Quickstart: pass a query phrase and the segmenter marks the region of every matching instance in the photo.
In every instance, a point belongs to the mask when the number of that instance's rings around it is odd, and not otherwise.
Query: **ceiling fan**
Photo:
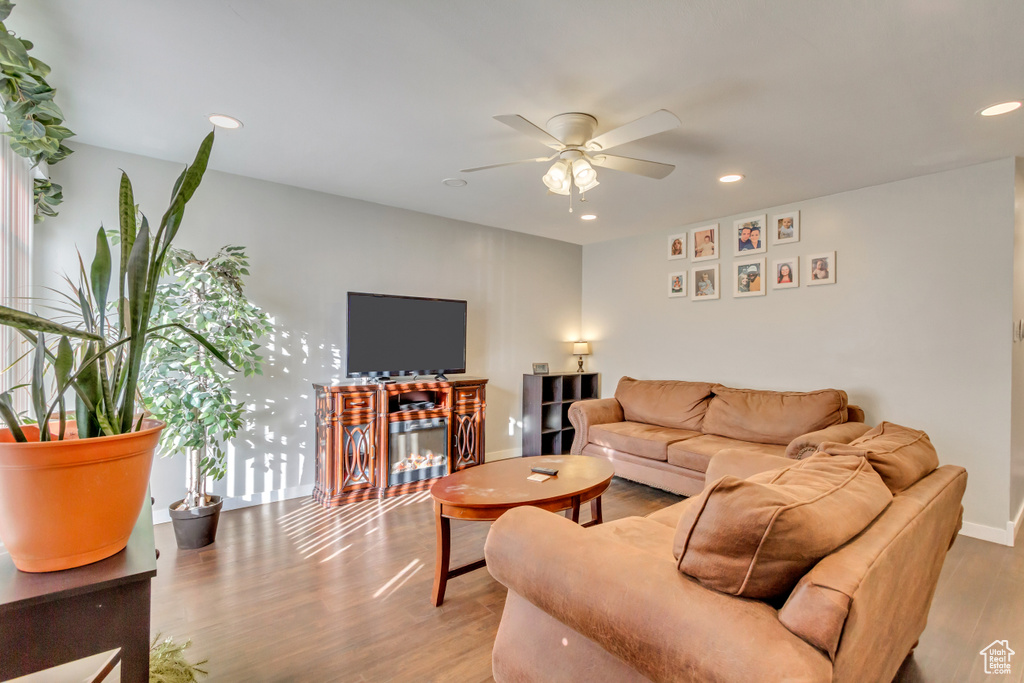
[[[679,119],[669,111],[662,109],[594,137],[598,122],[594,116],[584,113],[567,113],[556,115],[547,121],[547,131],[519,115],[494,116],[497,120],[555,150],[553,155],[466,169],[461,172],[473,172],[523,163],[545,162],[558,159],[541,179],[552,193],[570,196],[570,214],[572,210],[572,187],[576,187],[580,196],[599,184],[594,166],[660,179],[674,171],[675,165],[608,154],[605,150],[675,128],[680,125]]]

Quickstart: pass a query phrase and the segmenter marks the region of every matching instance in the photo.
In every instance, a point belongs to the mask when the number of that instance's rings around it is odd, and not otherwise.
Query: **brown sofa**
[[[745,483],[782,481],[789,472],[811,463],[735,449],[714,458],[707,474],[715,483],[706,492],[642,518],[633,516],[585,529],[558,515],[533,508],[514,509],[494,523],[484,548],[488,570],[509,589],[492,656],[494,680],[505,681],[890,681],[922,633],[946,552],[960,527],[966,471],[953,465],[934,469],[937,460],[929,454],[931,472],[921,475],[919,463],[903,469],[919,474],[901,480],[884,472],[893,448],[872,453],[811,456],[826,466],[854,463],[876,509],[858,508],[874,521],[811,566],[786,592],[765,600],[742,597],[743,591],[706,585],[722,573],[693,562],[697,579],[685,573],[679,542],[694,544],[694,516],[707,513],[713,493],[723,489],[733,496]],[[727,496],[718,514],[728,515],[737,505]],[[832,507],[825,522],[845,518]],[[703,530],[705,541],[714,541],[715,528]],[[879,489],[878,474],[890,490]],[[765,470],[743,482],[737,478]],[[810,535],[821,534],[821,523]],[[729,541],[719,544],[729,552]]]
[[[568,417],[576,432],[570,453],[607,458],[613,465],[618,476],[682,495],[693,495],[703,490],[707,466],[713,456],[726,449],[738,449],[757,454],[795,458],[823,442],[848,443],[868,430],[862,409],[849,403],[845,391],[830,389],[811,392],[782,392],[736,389],[713,383],[664,380],[640,380],[622,377],[612,398],[581,401],[571,404]]]

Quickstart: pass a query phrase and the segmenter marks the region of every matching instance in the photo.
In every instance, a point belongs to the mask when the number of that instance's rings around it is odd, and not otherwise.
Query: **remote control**
[[[536,473],[543,474],[550,476],[556,476],[559,470],[550,468],[538,467],[532,467],[531,471]]]

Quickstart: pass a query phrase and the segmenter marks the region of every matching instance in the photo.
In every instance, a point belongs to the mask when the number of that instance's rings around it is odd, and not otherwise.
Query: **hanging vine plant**
[[[51,165],[63,160],[73,151],[62,142],[75,134],[63,125],[64,114],[54,101],[56,90],[47,83],[46,77],[50,72],[50,66],[28,54],[33,47],[32,43],[9,32],[4,24],[15,5],[8,0],[0,0],[0,102],[10,130],[3,134],[9,137],[12,150],[19,155],[31,160],[34,166],[44,162]],[[34,188],[35,222],[57,214],[53,208],[63,200],[61,186],[44,179],[36,179]]]

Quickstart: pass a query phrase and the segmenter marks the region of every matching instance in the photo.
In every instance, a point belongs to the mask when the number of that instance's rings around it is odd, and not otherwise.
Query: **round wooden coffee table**
[[[555,512],[571,509],[571,519],[578,523],[581,503],[591,501],[592,520],[583,526],[598,524],[602,522],[601,496],[610,483],[614,473],[612,465],[604,459],[580,455],[562,455],[516,458],[488,463],[460,471],[437,480],[429,490],[434,500],[437,541],[436,560],[432,599],[433,605],[438,606],[443,602],[447,580],[485,566],[484,559],[455,568],[449,568],[450,548],[450,520],[493,521],[510,509],[521,506],[533,506]],[[528,480],[533,467],[557,469],[559,474],[542,482]]]

